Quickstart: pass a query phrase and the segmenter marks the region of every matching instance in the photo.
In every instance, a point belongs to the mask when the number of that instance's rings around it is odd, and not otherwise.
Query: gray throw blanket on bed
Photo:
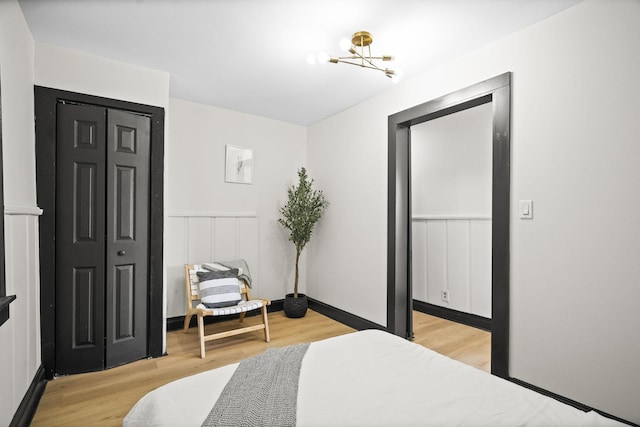
[[[234,374],[223,390],[220,396],[202,426],[211,427],[261,427],[265,426],[284,427],[296,425],[297,398],[300,369],[302,361],[310,343],[306,343],[280,348],[270,349],[263,353],[245,360],[240,363]]]

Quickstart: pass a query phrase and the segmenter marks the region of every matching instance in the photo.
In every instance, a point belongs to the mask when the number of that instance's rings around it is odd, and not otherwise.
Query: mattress
[[[296,415],[298,426],[471,426],[475,427],[486,426],[624,426],[595,412],[585,412],[510,382],[443,356],[426,348],[383,331],[367,330],[331,338],[311,344],[303,360],[300,373]],[[124,420],[124,427],[145,426],[201,426],[238,364],[233,364],[174,381],[147,394],[133,407]]]

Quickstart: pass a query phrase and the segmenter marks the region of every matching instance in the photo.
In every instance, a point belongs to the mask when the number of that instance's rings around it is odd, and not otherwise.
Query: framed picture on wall
[[[226,145],[225,162],[225,182],[233,183],[252,184],[253,168],[253,150],[248,148],[240,147],[232,145]]]

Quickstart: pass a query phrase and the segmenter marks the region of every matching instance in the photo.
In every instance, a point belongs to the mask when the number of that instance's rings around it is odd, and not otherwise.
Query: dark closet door
[[[106,151],[106,109],[59,104],[57,109],[58,125],[57,131],[56,180],[57,184],[56,205],[56,374],[66,374],[104,369],[105,272],[104,268],[105,252],[105,202],[104,198]]]
[[[107,309],[106,340],[106,367],[108,368],[145,357],[147,353],[147,321],[148,266],[149,171],[150,157],[150,121],[148,117],[115,110],[108,110],[107,117],[107,213],[107,238],[106,305]]]
[[[57,104],[56,208],[56,374],[67,374],[99,370],[142,358],[147,354],[148,231],[150,121],[148,117],[93,106]]]

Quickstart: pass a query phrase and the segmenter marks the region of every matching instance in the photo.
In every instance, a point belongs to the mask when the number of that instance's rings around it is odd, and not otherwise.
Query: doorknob
[[[127,253],[123,250],[121,250],[117,252],[117,255],[119,256],[123,256]]]

